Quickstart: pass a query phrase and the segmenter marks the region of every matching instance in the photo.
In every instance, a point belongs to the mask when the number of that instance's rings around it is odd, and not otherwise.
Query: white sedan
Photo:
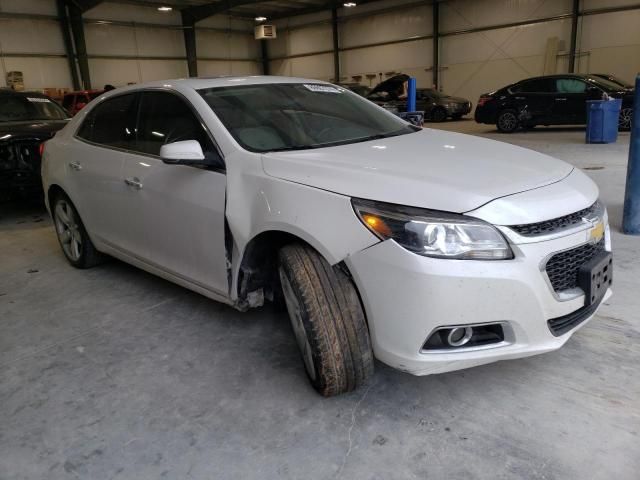
[[[519,147],[465,135],[415,127],[345,89],[314,80],[279,77],[234,77],[157,82],[114,90],[96,99],[45,145],[42,172],[46,199],[64,255],[73,266],[87,269],[109,254],[213,299],[243,310],[284,300],[310,382],[325,397],[349,391],[365,383],[373,373],[374,357],[393,367],[418,375],[433,374],[550,351],[561,347],[611,293],[612,267],[607,211],[598,200],[598,189],[586,175],[564,162]]]

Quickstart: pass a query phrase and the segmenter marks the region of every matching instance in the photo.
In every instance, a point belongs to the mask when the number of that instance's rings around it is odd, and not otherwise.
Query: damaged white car
[[[115,90],[96,99],[45,145],[42,173],[47,202],[64,255],[72,265],[83,269],[99,263],[102,254],[109,254],[211,298],[243,310],[284,299],[310,382],[324,396],[336,395],[359,387],[373,374],[374,357],[393,367],[420,376],[551,351],[561,347],[611,293],[612,269],[610,237],[606,210],[598,200],[598,189],[586,175],[562,161],[511,145],[470,136],[415,127],[343,88],[316,81],[283,77],[232,77],[157,82]]]

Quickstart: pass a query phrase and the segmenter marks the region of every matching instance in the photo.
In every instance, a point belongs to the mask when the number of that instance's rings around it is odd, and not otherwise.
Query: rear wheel
[[[629,107],[625,107],[621,109],[619,116],[619,130],[630,130],[633,117],[633,108]]]
[[[302,356],[307,374],[314,388],[323,396],[332,396],[351,391],[364,384],[374,371],[373,355],[364,313],[355,287],[350,279],[341,269],[332,267],[312,248],[299,244],[293,244],[284,247],[280,252],[280,263],[279,272],[284,297],[294,333]]]
[[[71,265],[77,268],[89,268],[102,262],[103,257],[95,248],[89,237],[77,211],[67,196],[60,194],[54,199],[52,207],[53,217],[56,232],[58,240],[65,256]]]
[[[503,133],[511,133],[515,131],[518,127],[519,123],[517,113],[513,110],[502,110],[497,119],[496,125],[499,131]]]

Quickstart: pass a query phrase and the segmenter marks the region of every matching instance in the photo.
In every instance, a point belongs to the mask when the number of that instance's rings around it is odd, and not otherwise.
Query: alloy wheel
[[[631,128],[631,124],[633,116],[633,109],[628,107],[622,109],[619,116],[619,129],[626,130]]]
[[[498,125],[501,130],[509,132],[515,130],[517,126],[518,120],[515,114],[511,112],[504,112],[499,116],[498,121]]]
[[[64,200],[59,200],[56,204],[54,214],[55,226],[57,235],[64,252],[71,261],[78,261],[82,254],[82,237],[76,216],[74,211],[70,204]]]

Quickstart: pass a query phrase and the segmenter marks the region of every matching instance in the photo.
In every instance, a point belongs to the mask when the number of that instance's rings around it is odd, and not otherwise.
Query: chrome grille
[[[584,217],[597,214],[601,208],[599,202],[595,202],[592,206],[571,214],[542,222],[509,226],[509,228],[523,236],[534,236],[550,234],[582,223]]]
[[[578,274],[580,267],[601,252],[605,250],[604,238],[597,243],[593,244],[586,244],[576,248],[555,254],[548,261],[546,265],[546,272],[554,291],[560,292],[578,287]]]

